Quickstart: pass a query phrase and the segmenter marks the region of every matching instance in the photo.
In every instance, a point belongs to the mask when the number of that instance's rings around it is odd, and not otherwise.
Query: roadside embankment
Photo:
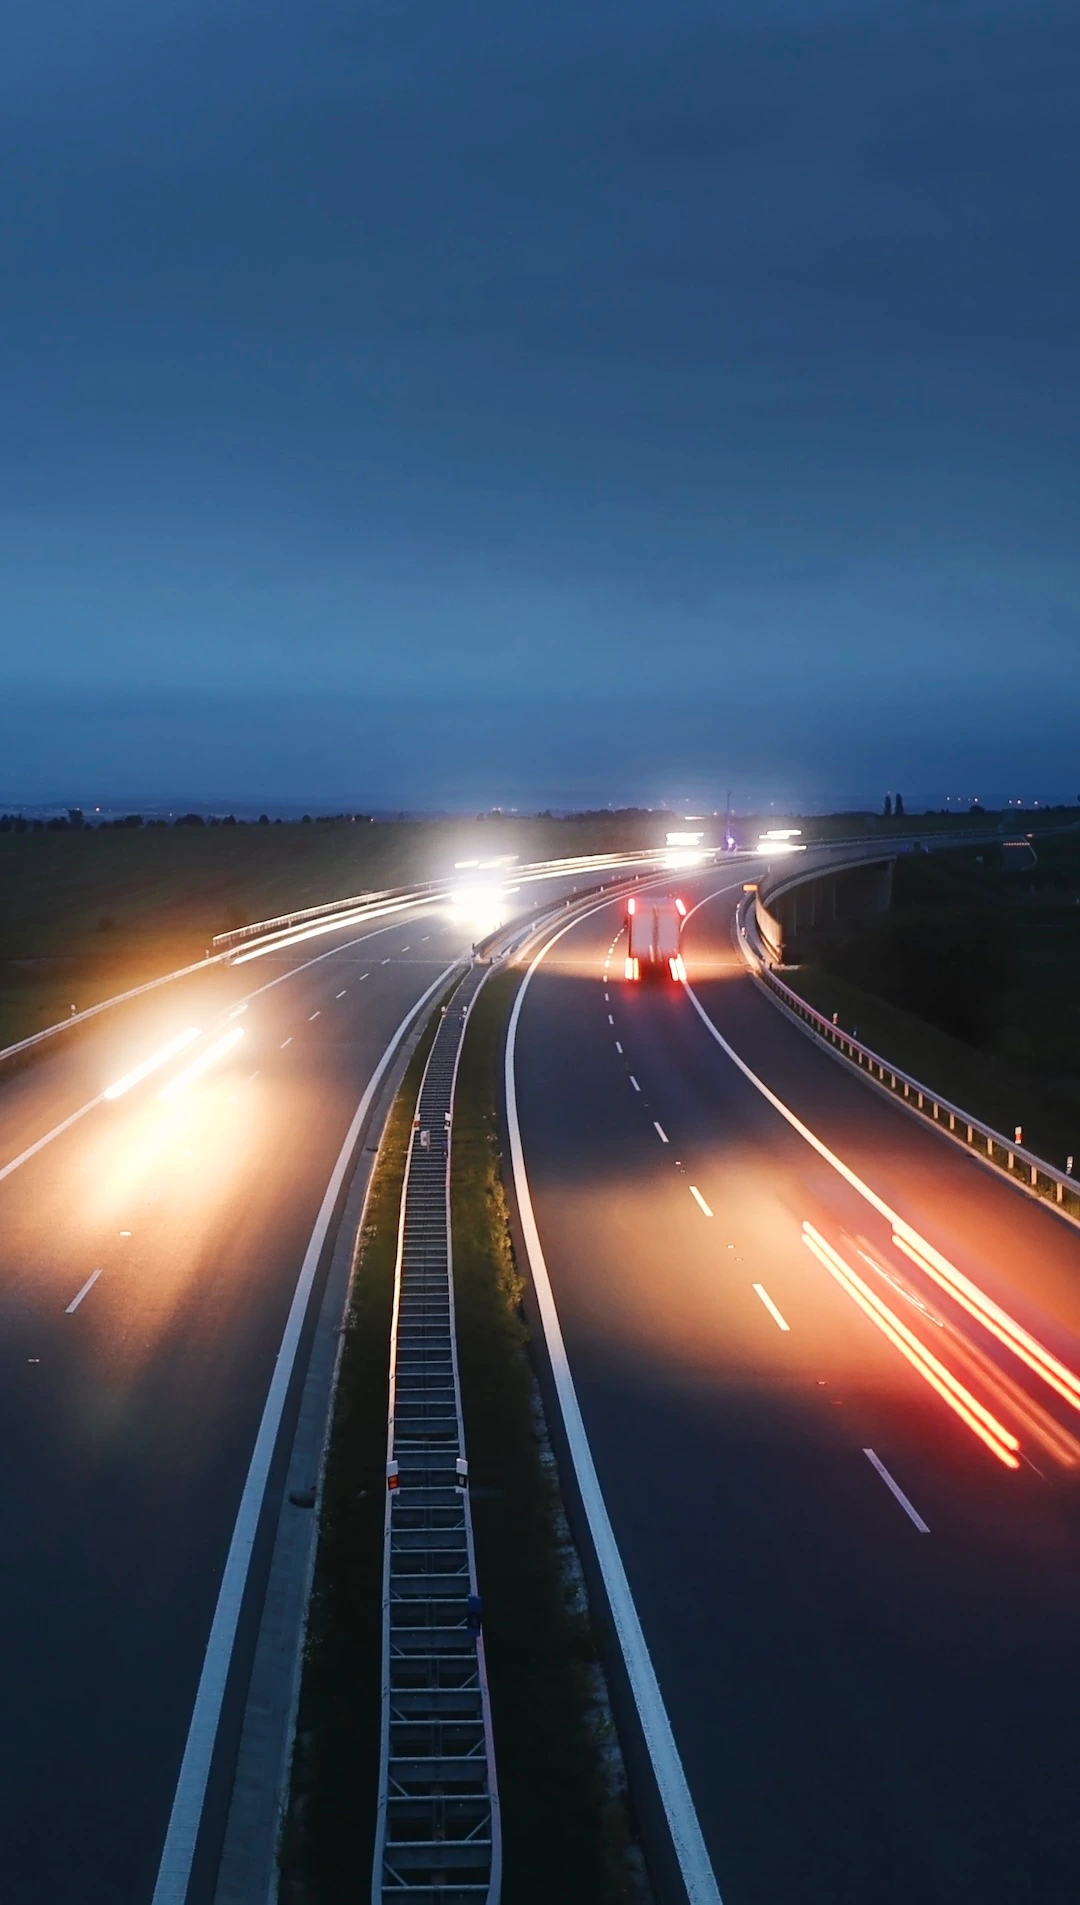
[[[880,1055],[989,1126],[1010,1135],[1020,1125],[1025,1147],[1063,1169],[1070,1154],[1080,1158],[1080,1002],[1075,979],[1080,966],[1080,840],[1062,837],[1038,841],[1036,867],[1011,874],[998,847],[982,847],[897,862],[893,909],[884,917],[800,934],[793,962],[782,971],[785,984]]]

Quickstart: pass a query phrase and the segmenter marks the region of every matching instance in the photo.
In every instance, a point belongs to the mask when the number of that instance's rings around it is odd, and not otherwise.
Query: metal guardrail
[[[379,1793],[372,1884],[373,1905],[405,1900],[418,1905],[498,1905],[501,1881],[501,1833],[494,1753],[468,1489],[468,1476],[456,1351],[450,1219],[450,1144],[457,1064],[469,1009],[489,969],[475,965],[464,978],[444,1012],[424,1071],[410,1141],[401,1206],[393,1314],[384,1534],[382,1722]]]
[[[212,944],[215,949],[226,951],[253,938],[269,937],[307,923],[363,911],[375,906],[446,897],[477,872],[520,880],[550,869],[553,877],[642,862],[667,850],[646,848],[636,852],[572,856],[561,862],[542,862],[498,868],[460,869],[458,879],[448,878],[379,890],[374,890],[256,922],[214,936]]]
[[[746,916],[751,910],[744,905],[739,908],[738,927],[740,942],[757,969],[758,977],[789,1011],[863,1073],[983,1160],[997,1168],[1026,1190],[1050,1200],[1067,1215],[1080,1218],[1080,1182],[954,1104],[884,1058],[815,1009],[778,978],[764,953],[750,943],[746,929]]]

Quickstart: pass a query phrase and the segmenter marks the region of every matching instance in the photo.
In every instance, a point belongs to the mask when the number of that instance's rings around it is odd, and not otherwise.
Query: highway
[[[693,908],[683,937],[689,988],[624,983],[619,902],[595,911],[550,946],[521,999],[512,1064],[525,1182],[595,1470],[723,1905],[1044,1905],[1077,1897],[1080,1848],[1075,1718],[1080,1702],[1080,1377],[1080,1235],[852,1075],[763,996],[733,950],[730,925],[739,883],[714,868],[673,885]]]
[[[89,1025],[0,1088],[0,1414],[4,1555],[0,1576],[0,1897],[62,1905],[150,1905],[223,1567],[284,1327],[320,1206],[358,1105],[398,1027],[475,937],[476,923],[427,904],[368,924],[340,925],[265,956],[210,968]],[[193,1028],[204,1036],[111,1102],[102,1091]],[[233,1041],[216,1063],[170,1098],[157,1094],[222,1037]],[[510,912],[550,903],[582,877],[521,886]]]

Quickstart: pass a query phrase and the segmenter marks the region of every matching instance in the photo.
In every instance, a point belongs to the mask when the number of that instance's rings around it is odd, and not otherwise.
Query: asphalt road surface
[[[1080,1233],[999,1180],[842,1067],[762,996],[731,947],[735,881],[714,871],[682,881],[689,904],[726,885],[688,920],[684,942],[690,989],[624,983],[618,903],[567,932],[536,970],[523,1004],[517,1042],[517,1095],[524,1155],[540,1235],[597,1471],[725,1905],[1055,1905],[1080,1898],[1080,1332]]]
[[[100,1020],[0,1088],[0,1426],[3,1556],[0,1566],[0,1898],[52,1905],[149,1905],[226,1552],[296,1278],[333,1168],[364,1089],[401,1020],[474,936],[472,926],[427,905],[368,925],[351,925],[260,959],[206,971]],[[111,1103],[101,1091],[190,1026],[207,1033],[242,1031],[233,1048],[184,1094],[163,1103],[156,1093],[188,1060],[182,1056]],[[522,888],[511,909],[548,903],[563,887],[547,882]],[[223,1015],[246,998],[248,1008],[233,1021]],[[40,1139],[44,1148],[11,1168]]]

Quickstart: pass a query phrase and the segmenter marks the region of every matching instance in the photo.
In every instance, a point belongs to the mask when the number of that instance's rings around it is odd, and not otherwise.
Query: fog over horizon
[[[1080,17],[1060,0],[604,0],[437,8],[424,0],[346,8],[337,0],[174,0],[150,11],[129,0],[42,0],[9,21],[0,89],[5,186],[0,373],[0,639],[6,692],[0,799],[26,802],[99,797],[300,802],[395,810],[654,804],[873,806],[898,785],[912,806],[960,795],[1072,801],[1080,784],[1074,681],[1080,643],[1078,245]]]

